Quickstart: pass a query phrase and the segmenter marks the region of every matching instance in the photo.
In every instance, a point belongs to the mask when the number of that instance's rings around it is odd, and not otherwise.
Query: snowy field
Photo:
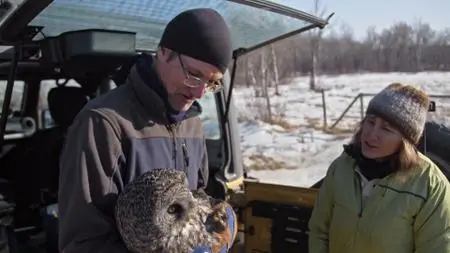
[[[278,119],[278,124],[271,124],[261,121],[258,117],[261,111],[267,111],[258,104],[260,99],[256,101],[253,88],[236,88],[233,93],[235,105],[240,123],[241,146],[245,165],[249,171],[249,176],[255,177],[264,182],[279,184],[308,187],[324,176],[329,165],[342,151],[342,145],[349,141],[352,132],[361,118],[361,108],[360,100],[356,101],[347,113],[331,132],[322,131],[323,123],[323,107],[322,94],[308,91],[308,77],[299,77],[280,87],[281,96],[276,96],[274,90],[270,90],[271,106],[273,115]],[[317,81],[320,87],[326,90],[325,95],[327,119],[327,126],[333,125],[339,117],[359,93],[375,93],[379,91],[391,82],[399,82],[412,84],[420,87],[432,95],[450,95],[450,73],[429,72],[414,74],[399,73],[377,74],[362,74],[331,76],[320,76]],[[214,103],[214,97],[210,95],[200,101],[204,106],[202,115],[208,138],[220,138],[216,108],[209,103]],[[437,104],[437,111],[429,114],[430,119],[450,126],[450,99],[440,98],[435,100]],[[15,102],[20,102],[22,85],[15,85]],[[363,108],[367,107],[370,97],[363,97]],[[2,88],[0,94],[3,98]]]
[[[347,142],[351,136],[351,132],[356,126],[360,119],[360,100],[354,104],[332,133],[324,133],[321,129],[323,125],[323,105],[321,93],[317,93],[308,91],[308,77],[301,77],[295,79],[287,85],[280,87],[281,96],[271,95],[271,105],[273,113],[287,121],[289,128],[265,123],[255,118],[256,112],[261,110],[254,98],[254,90],[246,88],[238,88],[234,91],[235,103],[241,121],[240,126],[241,142],[244,158],[244,163],[249,169],[249,176],[255,177],[264,182],[297,186],[310,186],[325,175],[328,166],[342,151],[342,145]],[[432,95],[450,95],[450,73],[428,72],[413,74],[400,73],[378,74],[362,74],[319,77],[318,82],[326,91],[325,95],[328,126],[332,125],[359,93],[376,93],[391,82],[398,82],[407,83],[420,87]],[[449,125],[450,116],[450,99],[445,98],[433,99],[437,105],[437,111],[429,113],[429,119]],[[363,97],[363,108],[365,109],[371,97]]]

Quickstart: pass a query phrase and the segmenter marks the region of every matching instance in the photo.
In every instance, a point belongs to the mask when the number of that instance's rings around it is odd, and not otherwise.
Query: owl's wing
[[[221,231],[216,231],[212,233],[214,233],[214,237],[218,239],[218,243],[212,246],[212,253],[226,253],[230,249],[233,244],[237,234],[237,219],[236,214],[230,205],[225,202],[218,204],[221,206],[220,209],[223,210],[226,217],[226,224],[225,229]]]

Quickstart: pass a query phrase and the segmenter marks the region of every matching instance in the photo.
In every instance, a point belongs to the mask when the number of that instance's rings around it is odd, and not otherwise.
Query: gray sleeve
[[[87,111],[78,116],[69,130],[60,160],[59,203],[60,216],[59,221],[59,247],[61,252],[68,253],[123,253],[128,252],[120,237],[115,224],[113,213],[115,203],[119,187],[122,181],[120,177],[119,164],[124,161],[123,158],[120,140],[117,133],[109,122],[98,113]]]

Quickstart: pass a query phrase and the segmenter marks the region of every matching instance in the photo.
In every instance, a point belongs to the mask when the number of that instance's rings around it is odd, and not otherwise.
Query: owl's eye
[[[175,203],[171,205],[170,205],[167,210],[168,213],[174,215],[180,215],[182,213],[183,209],[183,207],[179,204]]]

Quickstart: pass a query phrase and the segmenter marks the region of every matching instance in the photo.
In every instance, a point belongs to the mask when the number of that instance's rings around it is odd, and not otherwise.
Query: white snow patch
[[[250,166],[252,162],[251,157],[255,155],[263,155],[285,163],[287,168],[276,170],[254,170],[249,172],[250,176],[259,178],[263,182],[299,186],[310,186],[324,176],[329,165],[342,151],[342,145],[349,141],[351,134],[339,138],[331,134],[326,134],[319,130],[323,123],[322,94],[308,90],[308,77],[300,77],[294,79],[290,84],[279,87],[281,96],[275,96],[274,90],[270,90],[271,94],[271,105],[273,114],[285,118],[290,124],[298,126],[295,130],[288,131],[279,126],[271,125],[260,121],[257,117],[258,107],[255,103],[254,92],[252,88],[236,88],[234,92],[236,109],[240,119],[246,119],[240,124],[241,144],[245,165]],[[318,81],[320,86],[326,89],[325,95],[328,126],[334,123],[359,93],[377,93],[391,82],[398,82],[411,84],[421,88],[431,95],[450,95],[450,72],[425,72],[421,73],[407,73],[361,74],[330,76],[319,76]],[[429,119],[449,125],[450,116],[450,98],[431,99],[437,101],[437,111],[429,114]],[[359,99],[351,108],[343,119],[336,127],[342,129],[353,130],[360,119],[361,108]],[[363,97],[363,109],[364,111],[371,97]],[[315,127],[311,127],[312,122],[316,123]]]

